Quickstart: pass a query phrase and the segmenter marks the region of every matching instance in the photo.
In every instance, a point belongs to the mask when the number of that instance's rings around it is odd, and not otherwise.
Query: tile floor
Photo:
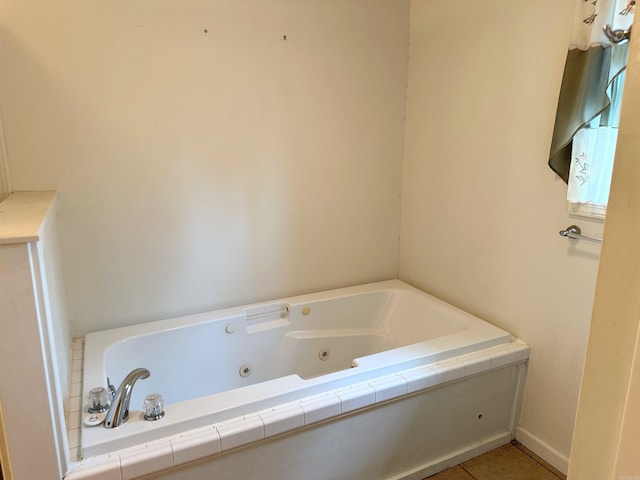
[[[566,480],[566,476],[545,462],[519,443],[515,441],[462,463],[438,474],[428,477],[428,480]]]

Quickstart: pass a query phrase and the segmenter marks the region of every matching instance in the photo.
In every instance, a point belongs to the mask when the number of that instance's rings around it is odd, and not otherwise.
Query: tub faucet
[[[105,418],[104,423],[104,428],[114,428],[119,426],[128,420],[129,410],[129,406],[132,390],[135,383],[138,379],[144,379],[150,376],[150,372],[144,368],[136,368],[129,373],[123,380],[113,397]]]

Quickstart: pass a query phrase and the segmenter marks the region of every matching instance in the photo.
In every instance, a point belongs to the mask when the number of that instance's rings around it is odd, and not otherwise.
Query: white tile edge
[[[69,382],[67,386],[67,391],[68,401],[66,407],[65,417],[67,429],[67,437],[69,445],[69,459],[75,467],[77,461],[81,463],[81,443],[79,430],[82,422],[82,379],[84,352],[84,337],[75,337],[71,339],[70,346],[71,350]],[[79,378],[77,382],[71,382],[72,377]],[[78,442],[73,442],[76,434],[78,438]],[[78,429],[78,432],[73,431]]]

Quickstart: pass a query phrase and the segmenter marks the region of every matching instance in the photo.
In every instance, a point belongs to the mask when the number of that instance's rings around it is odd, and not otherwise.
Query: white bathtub
[[[150,473],[314,423],[511,364],[526,362],[529,348],[504,331],[396,280],[295,297],[88,334],[85,340],[83,391],[85,402],[90,388],[106,385],[107,376],[116,387],[128,372],[141,366],[152,372],[149,378],[137,381],[132,393],[130,419],[118,428],[82,427],[82,457],[118,458],[123,478],[135,478],[134,473]],[[137,465],[134,456],[112,454],[118,450],[144,447],[148,457],[154,445],[159,446],[152,471],[134,469],[125,474],[125,465]],[[164,418],[150,422],[142,418],[142,401],[148,393],[161,393],[167,401]]]

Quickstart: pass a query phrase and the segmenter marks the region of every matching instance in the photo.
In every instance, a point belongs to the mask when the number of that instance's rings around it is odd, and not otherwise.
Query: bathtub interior
[[[115,386],[132,368],[143,367],[151,371],[151,376],[137,384],[132,395],[132,405],[138,408],[147,394],[154,392],[162,394],[168,404],[218,393],[290,375],[308,379],[358,366],[364,357],[455,333],[465,329],[465,325],[446,308],[436,303],[425,305],[424,295],[398,289],[353,294],[319,300],[304,298],[299,301],[271,302],[243,309],[243,313],[197,322],[193,324],[134,336],[119,341],[107,348],[104,356],[105,374]]]
[[[84,413],[88,392],[92,387],[105,384],[107,375],[115,386],[133,368],[144,367],[151,371],[150,377],[138,381],[133,389],[129,422],[115,429],[82,426],[82,454],[83,458],[209,425],[241,418],[254,418],[257,412],[284,405],[294,405],[303,398],[334,398],[328,392],[360,386],[352,392],[382,388],[381,392],[396,388],[398,381],[407,389],[405,379],[434,374],[433,366],[459,356],[493,348],[503,348],[510,355],[513,338],[509,333],[398,281],[389,281],[189,316],[93,333],[86,336],[83,379]],[[142,420],[142,400],[150,393],[161,393],[166,399],[165,416],[157,423]],[[487,353],[476,356],[470,371],[458,361],[450,364],[466,375],[477,371],[476,360],[485,368],[493,368],[493,356]],[[442,376],[438,374],[438,383],[448,381],[451,366],[443,367]],[[400,371],[410,372],[402,378]]]

